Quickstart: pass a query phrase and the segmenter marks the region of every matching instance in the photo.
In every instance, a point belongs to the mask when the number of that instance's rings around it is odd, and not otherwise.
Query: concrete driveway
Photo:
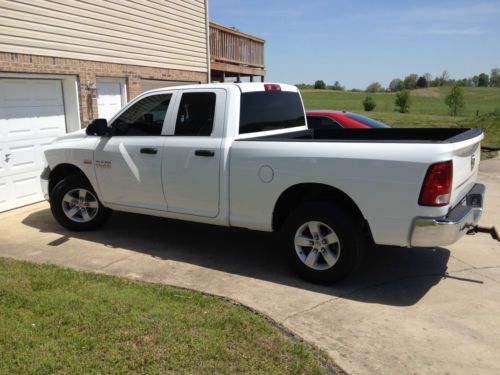
[[[500,242],[495,242],[486,235],[468,236],[449,248],[423,249],[377,248],[368,255],[365,264],[357,274],[330,288],[303,282],[291,273],[276,250],[277,240],[276,235],[172,221],[153,217],[116,213],[100,231],[88,233],[72,233],[56,224],[45,202],[0,215],[0,256],[56,264],[77,269],[190,288],[231,298],[263,312],[325,350],[345,371],[352,374],[403,373],[499,374],[500,368]],[[482,225],[500,225],[500,160],[483,162],[481,169],[481,180],[487,184],[487,203]]]

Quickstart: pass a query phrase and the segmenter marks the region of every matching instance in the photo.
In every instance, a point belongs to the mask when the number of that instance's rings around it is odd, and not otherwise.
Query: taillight
[[[281,86],[277,84],[264,84],[265,91],[281,91]]]
[[[445,162],[437,163],[430,166],[425,178],[419,200],[419,204],[425,206],[444,206],[449,204],[452,188],[453,166],[452,161],[447,161]]]

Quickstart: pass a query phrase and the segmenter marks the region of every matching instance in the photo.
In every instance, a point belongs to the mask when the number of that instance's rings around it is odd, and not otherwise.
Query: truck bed
[[[238,139],[244,141],[301,142],[357,142],[361,143],[366,142],[389,143],[455,143],[476,137],[480,135],[482,130],[474,128],[470,129],[462,128],[389,128],[387,129],[312,129],[268,136]]]

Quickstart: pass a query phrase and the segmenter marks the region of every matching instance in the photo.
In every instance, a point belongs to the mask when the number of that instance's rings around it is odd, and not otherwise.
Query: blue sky
[[[374,0],[209,0],[209,16],[210,20],[262,37],[266,40],[266,50],[267,80],[290,83],[311,83],[320,78],[331,84],[337,80],[348,88],[364,88],[373,81],[378,81],[386,87],[392,78],[405,76],[410,73],[440,75],[443,70],[447,70],[452,78],[468,77],[483,72],[489,73],[492,67],[500,67],[500,0],[412,1]]]

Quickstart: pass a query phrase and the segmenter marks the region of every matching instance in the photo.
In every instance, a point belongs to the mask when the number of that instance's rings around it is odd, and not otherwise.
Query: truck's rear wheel
[[[58,183],[53,189],[50,196],[51,210],[56,220],[63,226],[69,229],[82,231],[95,229],[102,225],[110,214],[110,210],[103,206],[89,182],[83,176],[73,175],[65,178]]]
[[[282,234],[282,243],[289,260],[290,265],[299,275],[308,280],[315,282],[328,284],[340,280],[354,270],[361,262],[363,250],[363,233],[361,225],[349,211],[340,205],[322,202],[315,202],[302,205],[291,214],[284,224]]]

